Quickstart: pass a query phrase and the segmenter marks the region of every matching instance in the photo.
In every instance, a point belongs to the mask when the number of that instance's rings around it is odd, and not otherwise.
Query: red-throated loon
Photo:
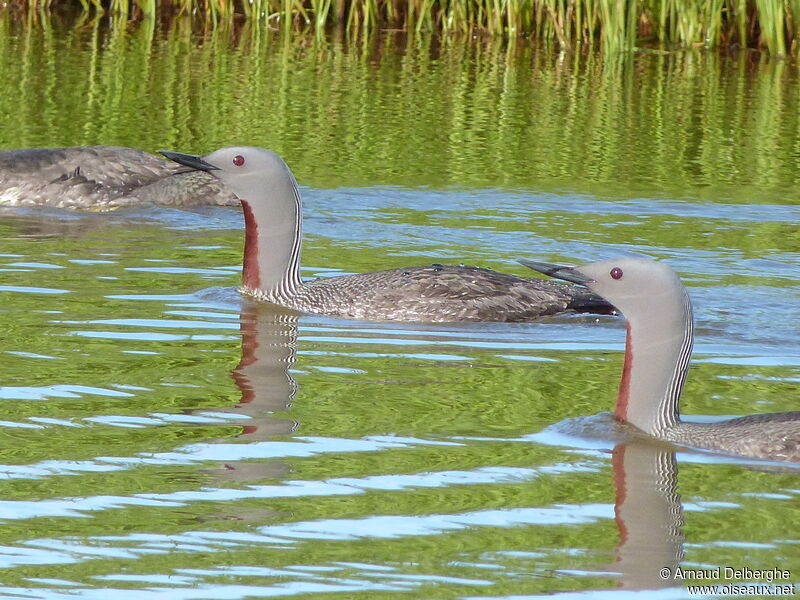
[[[242,292],[255,298],[299,311],[346,318],[380,321],[452,322],[465,321],[523,321],[566,311],[608,313],[613,310],[609,304],[583,287],[535,279],[528,279],[475,267],[433,265],[403,268],[320,279],[304,283],[300,276],[300,259],[302,238],[302,211],[300,194],[293,174],[283,160],[274,152],[254,147],[226,147],[204,156],[197,156],[167,151],[160,152],[178,163],[215,175],[241,200],[245,219],[245,237]]]
[[[751,415],[712,423],[685,422],[680,419],[678,404],[686,377],[693,344],[693,315],[689,294],[676,274],[667,264],[640,258],[621,258],[592,263],[574,268],[523,260],[522,264],[549,276],[584,285],[613,304],[627,320],[627,337],[622,376],[615,411],[618,420],[630,423],[650,435],[671,442],[739,455],[775,460],[800,461],[800,411]]]

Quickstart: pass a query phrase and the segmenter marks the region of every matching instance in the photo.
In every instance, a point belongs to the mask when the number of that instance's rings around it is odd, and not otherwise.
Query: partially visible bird
[[[111,146],[81,146],[60,148],[35,148],[0,151],[0,206],[46,206],[97,211],[105,211],[144,204],[155,204],[173,206],[211,205],[239,205],[238,200],[217,179],[205,173],[184,168],[145,152],[131,148]]]

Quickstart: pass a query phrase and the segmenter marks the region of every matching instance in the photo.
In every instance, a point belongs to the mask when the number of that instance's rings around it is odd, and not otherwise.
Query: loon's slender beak
[[[539,262],[520,259],[518,262],[525,266],[550,277],[556,278],[586,286],[587,285],[594,282],[594,280],[581,273],[574,268],[557,265],[549,263]]]
[[[218,170],[218,168],[205,161],[199,156],[164,150],[158,150],[158,152],[167,158],[185,166],[198,170],[207,171]]]

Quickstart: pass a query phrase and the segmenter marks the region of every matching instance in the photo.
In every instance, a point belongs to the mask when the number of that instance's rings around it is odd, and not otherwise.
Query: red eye
[[[236,155],[232,160],[233,164],[238,167],[238,166],[242,166],[245,162],[245,158],[244,157],[240,155]]]
[[[610,276],[615,280],[618,280],[622,278],[623,274],[623,273],[622,269],[618,267],[613,267],[610,272]]]

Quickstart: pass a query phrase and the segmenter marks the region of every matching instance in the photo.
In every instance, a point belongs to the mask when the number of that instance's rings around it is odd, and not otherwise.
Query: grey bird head
[[[524,260],[520,260],[521,264],[552,277],[584,285],[602,297],[618,309],[629,319],[639,315],[651,313],[680,301],[685,293],[682,283],[670,266],[664,263],[648,259],[633,257],[625,257],[591,263],[577,267],[569,267]]]
[[[219,149],[207,155],[199,156],[169,151],[158,151],[163,155],[172,160],[188,167],[209,172],[218,178],[240,199],[252,203],[257,202],[272,189],[288,182],[294,185],[294,178],[284,161],[275,153],[265,149],[251,146],[233,146]]]

